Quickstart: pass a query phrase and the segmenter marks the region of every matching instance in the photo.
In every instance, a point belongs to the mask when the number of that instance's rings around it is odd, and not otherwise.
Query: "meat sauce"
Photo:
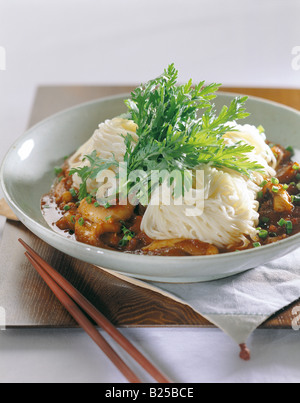
[[[50,193],[42,198],[41,206],[44,217],[51,227],[65,236],[87,244],[107,249],[134,254],[142,254],[164,256],[181,256],[212,255],[220,253],[225,253],[257,247],[276,242],[300,232],[300,165],[292,161],[292,152],[278,145],[273,145],[272,150],[277,159],[277,177],[261,184],[261,190],[257,196],[260,203],[259,212],[260,217],[257,240],[250,240],[247,246],[237,244],[232,248],[220,249],[213,245],[194,239],[175,239],[158,241],[149,238],[141,229],[141,223],[145,209],[141,206],[121,205],[105,207],[98,204],[96,200],[90,197],[79,202],[76,192],[72,187],[72,179],[69,175],[67,162],[60,172]]]

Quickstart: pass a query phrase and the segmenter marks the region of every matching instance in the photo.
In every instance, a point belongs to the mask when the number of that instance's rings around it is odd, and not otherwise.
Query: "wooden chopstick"
[[[62,276],[52,267],[46,262],[28,245],[21,239],[19,239],[20,243],[24,246],[27,251],[25,254],[30,261],[48,285],[59,299],[60,299],[54,291],[59,291],[59,296],[63,295],[68,297],[82,315],[82,311],[76,306],[79,305],[97,324],[100,327],[104,330],[137,362],[156,380],[161,383],[170,383],[170,380],[164,375],[144,356],[136,348],[131,342],[127,339],[109,322],[105,316],[101,313],[77,290]],[[110,353],[112,361],[113,361],[127,378],[130,377],[130,382],[135,383],[141,382],[139,380],[126,365],[124,362],[120,362],[120,358],[116,361],[115,353],[113,354],[109,345],[105,342],[105,349]],[[90,321],[89,323],[94,329],[91,334],[97,337],[97,341],[100,341],[94,331],[105,341]],[[64,305],[68,311],[69,301],[66,307],[64,303]],[[71,315],[74,317],[72,310]],[[82,324],[86,324],[85,320]],[[79,326],[83,326],[79,322]],[[91,332],[91,328],[89,325],[89,329]]]

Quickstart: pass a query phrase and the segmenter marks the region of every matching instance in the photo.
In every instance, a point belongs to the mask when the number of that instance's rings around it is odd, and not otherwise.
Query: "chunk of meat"
[[[144,248],[144,250],[152,251],[155,250],[169,247],[167,248],[173,247],[177,244],[185,240],[183,239],[170,239],[166,240],[155,240],[149,245]]]
[[[273,208],[274,212],[289,212],[293,210],[294,206],[292,202],[292,199],[290,195],[287,191],[282,184],[279,184],[275,185],[271,182],[269,182],[265,185],[263,190],[264,194],[267,192],[272,195],[273,199]]]
[[[63,202],[66,202],[67,197],[70,202],[73,199],[69,197],[71,196],[71,195],[69,191],[72,185],[72,181],[71,177],[67,176],[68,177],[63,177],[56,185],[54,189],[54,194],[53,192],[57,205],[58,205]]]
[[[299,164],[293,162],[289,162],[289,163],[283,165],[278,169],[277,176],[278,180],[283,184],[288,184],[294,181],[298,172],[300,171],[294,168],[299,166]]]
[[[273,207],[275,212],[281,212],[292,211],[293,207],[294,207],[292,201],[291,197],[287,191],[281,188],[277,194],[275,194],[273,202]]]
[[[100,239],[101,235],[106,232],[112,232],[112,233],[120,231],[120,225],[117,223],[103,223],[105,222],[97,223],[93,223],[89,221],[84,221],[82,224],[78,219],[75,224],[75,232],[76,240],[83,243],[95,246],[102,247],[106,247]]]
[[[277,160],[277,166],[279,166],[284,162],[290,160],[291,156],[291,152],[279,145],[274,145],[271,149]]]
[[[187,255],[211,255],[218,254],[219,252],[218,248],[211,244],[207,243],[194,239],[172,239],[168,240],[155,240],[149,245],[143,248],[144,251],[149,252],[153,252],[159,254],[172,254],[169,252],[176,251],[180,251]]]
[[[108,233],[116,234],[121,231],[122,221],[126,221],[130,219],[134,210],[134,206],[128,205],[121,206],[121,205],[112,206],[108,208],[101,206],[97,206],[93,203],[90,203],[85,199],[81,201],[77,210],[75,228],[75,236],[78,241],[96,246],[102,246],[102,242],[100,239],[101,235]]]
[[[75,231],[75,216],[73,211],[67,211],[56,223],[56,225],[59,229],[64,230],[68,230]]]
[[[130,205],[131,204],[125,205],[120,205],[112,206],[108,208],[101,206],[95,207],[94,203],[88,203],[86,199],[83,199],[80,204],[77,211],[85,221],[86,220],[96,223],[100,223],[102,221],[116,223],[114,222],[126,221],[130,219],[134,211],[134,206]]]

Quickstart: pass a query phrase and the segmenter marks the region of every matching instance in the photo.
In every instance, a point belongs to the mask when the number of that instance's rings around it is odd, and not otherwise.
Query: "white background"
[[[169,63],[174,62],[180,73],[181,82],[190,78],[196,81],[218,82],[228,86],[248,86],[300,88],[300,71],[292,53],[300,43],[300,0],[62,0],[0,0],[0,46],[6,49],[6,71],[0,71],[0,162],[14,140],[22,134],[26,127],[37,85],[63,84],[136,84],[159,75]],[[177,382],[297,382],[300,378],[300,366],[299,331],[256,331],[249,342],[254,354],[251,363],[241,362],[238,357],[238,350],[234,343],[218,330],[188,329],[132,329],[123,331],[134,341]],[[81,331],[32,331],[8,331],[0,333],[0,382],[120,382],[124,380]]]

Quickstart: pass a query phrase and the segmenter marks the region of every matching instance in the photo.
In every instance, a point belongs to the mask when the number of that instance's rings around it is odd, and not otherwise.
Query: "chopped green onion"
[[[293,229],[293,225],[291,221],[287,221],[286,224],[286,230],[288,235],[290,235],[292,233]]]
[[[300,174],[299,172],[296,176],[296,178],[299,182],[300,180]]]
[[[284,184],[283,187],[284,190],[286,190],[290,187],[289,186],[288,184]]]
[[[258,235],[261,239],[265,240],[268,236],[269,235],[267,230],[261,230]]]
[[[292,233],[293,229],[293,225],[291,221],[287,221],[282,218],[278,223],[278,225],[282,227],[284,226],[286,227],[286,231],[289,236]]]
[[[77,194],[75,189],[74,188],[70,188],[69,192],[70,190],[70,192],[73,197],[77,197]]]
[[[109,209],[107,208],[111,207],[110,203],[107,202],[104,206],[105,209]]]
[[[282,227],[286,224],[286,219],[285,221],[282,217],[278,223],[279,226]]]
[[[253,245],[254,248],[260,247],[261,245],[261,243],[259,242],[254,242]]]
[[[112,215],[110,215],[106,217],[105,220],[106,221],[110,220],[112,217]]]
[[[292,196],[292,203],[300,203],[300,194],[296,195],[292,195],[291,198]]]
[[[94,205],[95,207],[99,207],[101,205],[97,202],[95,202]]]
[[[271,218],[265,217],[261,217],[261,222],[266,223],[264,224],[269,223],[270,219]]]
[[[92,195],[91,197],[90,195],[86,197],[86,202],[89,204],[93,203],[92,202]]]
[[[78,224],[81,226],[85,225],[84,224],[84,220],[81,216],[78,221]]]
[[[260,134],[265,133],[265,130],[263,126],[261,125],[260,124],[257,128]]]
[[[55,175],[57,176],[63,172],[62,168],[60,167],[55,167],[54,170]]]
[[[279,180],[277,178],[273,177],[271,180],[272,184],[277,185],[279,184]]]
[[[260,184],[260,187],[264,187],[268,182],[269,181],[265,180]]]
[[[135,237],[135,233],[132,232],[124,225],[123,224],[122,231],[124,235],[124,236],[120,242],[119,243],[120,246],[126,246],[129,241],[133,238]],[[122,224],[122,221],[121,222]]]
[[[258,199],[262,199],[263,197],[263,193],[261,190],[259,193],[258,191],[257,197]]]
[[[275,186],[272,187],[272,192],[277,193],[279,192],[279,187]]]
[[[300,184],[299,182],[296,186],[299,191],[300,189]]]
[[[300,168],[300,166],[299,165],[295,163],[293,166],[293,170],[294,170],[298,171]]]
[[[73,217],[72,215],[70,219],[73,224],[75,224],[75,217],[73,214]]]
[[[291,146],[289,146],[285,149],[291,153],[291,156],[294,156],[295,152],[294,153],[294,148]]]
[[[69,205],[65,205],[63,209],[66,211],[70,210],[70,206]]]

